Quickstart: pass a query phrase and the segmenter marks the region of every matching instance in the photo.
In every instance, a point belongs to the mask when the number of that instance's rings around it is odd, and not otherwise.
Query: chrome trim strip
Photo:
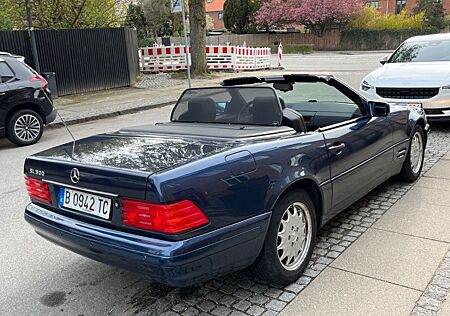
[[[70,185],[63,183],[61,183],[54,181],[43,179],[42,181],[47,183],[69,188],[77,190],[86,192],[87,193],[91,193],[109,196],[112,197],[118,197],[118,195],[116,194],[100,191],[90,189],[82,188],[76,186]]]
[[[390,150],[391,150],[397,146],[409,141],[411,140],[409,138],[404,140],[390,146],[374,156],[370,157],[370,158],[339,174],[319,184],[319,186],[323,186],[329,183],[330,182],[334,181],[343,176],[361,167],[367,163],[377,158]]]

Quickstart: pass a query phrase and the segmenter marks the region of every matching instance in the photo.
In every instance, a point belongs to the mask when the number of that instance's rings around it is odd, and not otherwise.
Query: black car
[[[47,81],[46,80],[18,58],[14,56],[0,55],[0,138],[5,136],[13,143],[20,146],[30,145],[36,143],[42,136],[44,125],[48,124],[56,118],[56,111],[53,106]]]

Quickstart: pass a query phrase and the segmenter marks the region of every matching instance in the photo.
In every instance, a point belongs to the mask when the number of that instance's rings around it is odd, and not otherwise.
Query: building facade
[[[400,13],[404,9],[406,9],[407,14],[412,14],[413,10],[417,4],[417,0],[366,0],[367,5],[378,9],[380,12],[388,14],[396,14]],[[444,9],[446,12],[446,14],[450,14],[450,0],[440,0],[443,4]]]
[[[209,18],[210,21],[212,21],[212,26],[213,26],[211,31],[225,31],[224,20],[223,21],[224,11],[223,13],[224,8],[224,4],[225,0],[205,0],[205,4],[206,14]]]

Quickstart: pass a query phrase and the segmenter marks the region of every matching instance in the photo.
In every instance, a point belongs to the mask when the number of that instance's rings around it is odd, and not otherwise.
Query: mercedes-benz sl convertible
[[[25,218],[41,236],[63,247],[90,258],[139,273],[156,281],[177,286],[186,286],[248,267],[259,277],[278,284],[286,284],[296,281],[307,265],[312,253],[318,231],[326,222],[386,180],[395,175],[405,181],[415,181],[421,172],[429,127],[422,109],[368,101],[348,86],[331,76],[285,75],[276,77],[248,77],[226,80],[218,87],[188,89],[182,94],[174,108],[169,122],[143,125],[86,138],[50,149],[27,158],[25,162],[25,183],[32,202],[25,209]]]

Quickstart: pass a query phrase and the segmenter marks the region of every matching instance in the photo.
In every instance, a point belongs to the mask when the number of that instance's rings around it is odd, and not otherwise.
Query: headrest
[[[270,97],[261,96],[259,97],[255,97],[253,103],[253,111],[252,109],[253,116],[253,120],[255,124],[279,125],[281,118],[281,111],[280,106],[277,102],[276,98]]]
[[[188,104],[188,108],[187,115],[185,119],[191,121],[207,122],[211,122],[215,120],[216,114],[216,104],[211,98],[205,97],[196,97],[189,100]]]

